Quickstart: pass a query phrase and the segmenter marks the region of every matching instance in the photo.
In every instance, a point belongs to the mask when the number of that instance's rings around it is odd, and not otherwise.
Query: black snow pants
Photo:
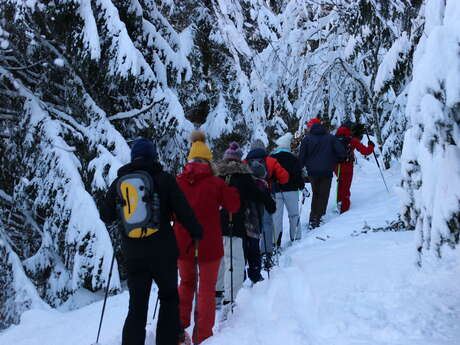
[[[243,247],[245,258],[248,264],[248,276],[253,283],[257,282],[262,279],[261,272],[261,265],[260,244],[260,240],[247,236],[243,236]]]
[[[321,176],[315,177],[310,177],[313,195],[312,196],[311,208],[310,219],[310,224],[314,225],[314,227],[318,227],[322,216],[326,213],[330,191],[332,179],[332,177]]]
[[[148,258],[148,259],[127,260],[128,275],[129,301],[129,311],[123,328],[122,345],[145,345],[145,340],[148,305],[152,281],[155,281],[159,289],[159,293],[160,306],[157,325],[156,338],[156,345],[177,345],[181,328],[179,316],[179,299],[177,286],[178,280],[177,261],[171,258],[161,259]]]

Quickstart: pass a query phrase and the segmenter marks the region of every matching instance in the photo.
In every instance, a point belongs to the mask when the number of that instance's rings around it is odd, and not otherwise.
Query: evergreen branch
[[[151,110],[155,105],[159,104],[165,100],[165,98],[160,99],[160,100],[152,102],[151,104],[146,107],[142,109],[136,109],[125,112],[121,112],[108,117],[107,116],[108,120],[118,120],[130,118],[133,118],[144,114]]]
[[[13,121],[16,119],[13,115],[8,114],[4,114],[0,113],[0,120],[4,120]]]
[[[44,59],[37,62],[27,66],[13,67],[8,66],[4,66],[4,68],[11,71],[24,70],[29,69],[38,65],[40,65],[48,60],[46,59]]]

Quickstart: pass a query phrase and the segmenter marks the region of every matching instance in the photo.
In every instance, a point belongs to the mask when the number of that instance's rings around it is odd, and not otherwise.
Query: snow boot
[[[222,308],[223,301],[224,297],[224,291],[216,291],[216,297],[215,295],[216,303],[216,309],[219,310]]]
[[[192,341],[190,336],[185,330],[181,332],[179,336],[179,340],[178,345],[192,345]]]

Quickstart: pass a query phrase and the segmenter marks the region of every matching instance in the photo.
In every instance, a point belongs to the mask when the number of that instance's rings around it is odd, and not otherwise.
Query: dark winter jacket
[[[266,179],[270,186],[274,182],[281,184],[286,184],[289,180],[289,174],[280,164],[275,158],[269,157],[267,152],[264,149],[258,148],[250,151],[245,159],[245,161],[252,159],[264,159],[267,169],[267,175]]]
[[[271,155],[271,157],[275,158],[280,164],[289,174],[289,182],[283,185],[275,184],[274,189],[275,193],[278,192],[284,192],[302,190],[304,187],[304,181],[302,177],[301,169],[300,164],[298,158],[294,155],[287,149],[276,149]]]
[[[179,188],[173,176],[162,171],[162,167],[157,163],[150,162],[143,160],[137,160],[118,169],[118,177],[111,185],[107,193],[104,201],[100,206],[100,212],[101,218],[104,222],[109,223],[118,220],[117,205],[118,196],[116,189],[118,178],[134,171],[146,171],[152,176],[155,186],[157,186],[160,200],[160,231],[150,237],[143,239],[132,239],[122,234],[122,246],[126,259],[163,258],[167,257],[177,259],[178,253],[178,249],[175,236],[170,223],[174,213],[178,219],[186,226],[188,232],[194,237],[201,237],[202,229],[183,193]]]
[[[230,185],[238,189],[240,194],[241,206],[239,211],[232,215],[233,225],[232,235],[230,232],[229,221],[229,213],[223,209],[221,211],[221,218],[222,232],[224,236],[231,236],[244,237],[246,233],[245,220],[245,212],[250,202],[253,202],[264,205],[266,209],[269,213],[274,213],[276,210],[276,204],[272,198],[268,190],[264,194],[257,186],[251,174],[251,172],[248,166],[242,162],[231,160],[223,160],[218,166],[218,175]]]
[[[336,136],[342,136],[350,138],[350,145],[353,152],[355,149],[363,155],[371,155],[374,150],[374,145],[371,144],[368,146],[363,145],[358,138],[352,137],[352,133],[348,127],[343,126],[339,127],[336,133]],[[353,174],[353,169],[354,161],[340,163],[340,174]],[[339,167],[335,167],[335,172],[337,175],[338,168]],[[354,152],[353,155],[354,158]]]
[[[306,167],[309,176],[319,176],[332,177],[332,173],[337,163],[346,159],[346,152],[344,147],[335,136],[328,133],[322,124],[314,124],[311,128],[310,132],[306,135],[302,142],[299,155],[299,159],[301,167]]]
[[[185,167],[183,172],[177,177],[177,181],[194,211],[199,222],[203,227],[203,238],[199,244],[199,261],[211,261],[216,260],[222,257],[224,253],[220,219],[220,210],[222,207],[232,213],[236,213],[240,207],[240,201],[239,194],[236,188],[230,187],[220,178],[214,175],[211,167],[207,164],[195,162],[190,162]],[[174,228],[179,246],[180,254],[179,259],[189,261],[193,260],[193,250],[190,250],[191,239],[188,231],[185,230],[182,220],[174,225]]]

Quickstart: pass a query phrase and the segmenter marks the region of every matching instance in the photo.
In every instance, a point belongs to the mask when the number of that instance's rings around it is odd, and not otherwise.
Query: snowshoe
[[[275,265],[272,256],[273,255],[269,253],[265,253],[267,254],[264,254],[262,259],[263,261],[263,266],[264,270],[269,271]]]

